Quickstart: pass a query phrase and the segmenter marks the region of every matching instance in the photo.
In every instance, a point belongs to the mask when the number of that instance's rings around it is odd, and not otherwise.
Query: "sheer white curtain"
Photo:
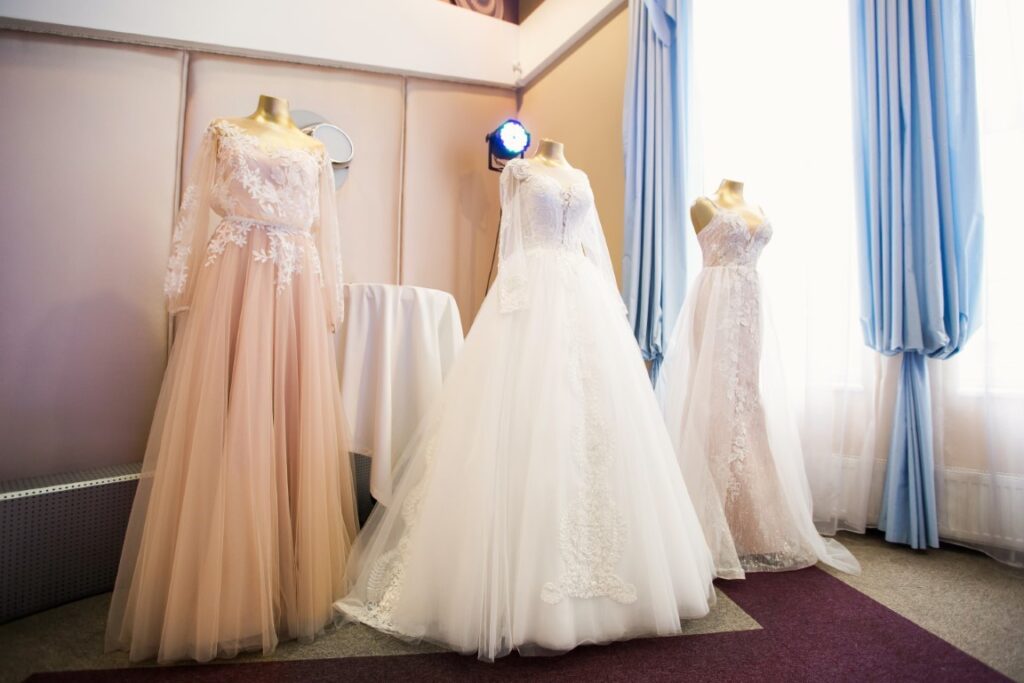
[[[815,501],[815,520],[823,534],[842,529],[862,531],[876,522],[900,360],[883,358],[864,347],[858,322],[852,135],[850,12],[847,3],[815,0],[694,0],[695,137],[702,143],[703,194],[713,192],[723,177],[745,181],[748,201],[762,204],[776,231],[760,262],[786,368],[790,401],[803,438],[805,462]],[[1006,561],[1015,561],[1012,549],[1022,547],[1024,511],[1024,304],[1017,300],[1024,287],[1024,228],[1017,208],[1024,155],[1022,59],[1021,4],[1018,0],[977,0],[979,88],[985,152],[983,160],[987,225],[986,264],[987,311],[984,326],[959,358],[933,366],[940,528],[944,539],[975,545]],[[689,229],[690,273],[699,269],[699,248]]]
[[[864,440],[874,386],[871,353],[864,348],[857,325],[856,270],[849,10],[846,3],[801,0],[767,3],[754,0],[694,0],[694,70],[696,77],[697,139],[702,141],[703,193],[713,192],[723,177],[744,181],[747,200],[761,205],[773,224],[774,235],[760,263],[783,355],[789,395],[803,437],[805,462],[815,501],[815,517],[821,531],[832,534],[839,526],[863,531],[869,521],[870,502],[877,501],[883,469]],[[694,239],[691,253],[699,253]]]
[[[936,434],[937,468],[942,467],[937,489],[940,532],[945,538],[978,548],[1003,561],[1024,566],[1024,300],[1024,212],[1021,208],[1024,160],[1024,4],[1018,0],[975,0],[975,38],[981,145],[982,185],[986,227],[984,257],[982,326],[958,357],[932,365]]]

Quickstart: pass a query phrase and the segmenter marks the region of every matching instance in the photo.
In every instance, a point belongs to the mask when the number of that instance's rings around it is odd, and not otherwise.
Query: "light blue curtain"
[[[686,181],[694,176],[686,172],[688,152],[685,92],[691,80],[687,71],[691,14],[689,0],[630,0],[630,47],[625,95],[623,131],[626,181],[623,266],[622,271],[624,295],[631,323],[645,360],[651,361],[652,380],[656,378],[668,338],[682,303],[686,281],[685,234]]]
[[[938,546],[931,404],[926,358],[948,358],[959,352],[979,322],[982,223],[972,17],[970,0],[852,0],[857,146],[859,237],[862,304],[861,323],[866,344],[885,355],[903,354],[879,524],[889,541],[921,548]]]

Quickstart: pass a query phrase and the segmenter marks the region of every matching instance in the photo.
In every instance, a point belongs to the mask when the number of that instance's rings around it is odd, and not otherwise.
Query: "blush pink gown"
[[[165,291],[179,326],[159,397],[122,556],[108,622],[107,648],[128,650],[131,660],[205,660],[252,649],[270,652],[281,639],[312,640],[332,619],[332,602],[343,595],[345,566],[356,524],[351,476],[331,332],[341,319],[341,263],[330,164],[323,149],[274,148],[234,123],[222,119],[209,127],[177,220]]]

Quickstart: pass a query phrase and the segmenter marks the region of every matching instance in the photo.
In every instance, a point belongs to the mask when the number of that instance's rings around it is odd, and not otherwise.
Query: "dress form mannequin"
[[[564,144],[544,137],[540,142],[537,152],[531,159],[531,163],[542,163],[549,166],[556,167],[571,167],[564,154]]]
[[[291,118],[288,101],[282,98],[261,94],[255,111],[247,117],[230,119],[231,122],[244,129],[249,133],[273,143],[277,146],[291,147],[297,149],[306,149],[319,147],[322,143],[303,133]]]
[[[536,153],[529,159],[529,163],[538,169],[543,168],[543,173],[561,182],[565,182],[576,179],[578,172],[567,160],[564,153],[564,144],[544,137],[540,142]]]
[[[724,179],[715,193],[710,197],[699,197],[691,208],[690,215],[695,232],[699,233],[719,211],[724,210],[738,213],[752,230],[765,221],[763,211],[758,207],[754,207],[747,204],[743,195],[743,182],[729,179]]]

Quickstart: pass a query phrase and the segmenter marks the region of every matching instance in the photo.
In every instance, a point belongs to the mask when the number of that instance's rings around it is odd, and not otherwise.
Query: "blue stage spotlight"
[[[508,119],[485,137],[489,147],[488,164],[490,170],[501,171],[508,160],[518,157],[522,157],[525,152],[530,146],[531,136],[521,122],[515,119]]]

